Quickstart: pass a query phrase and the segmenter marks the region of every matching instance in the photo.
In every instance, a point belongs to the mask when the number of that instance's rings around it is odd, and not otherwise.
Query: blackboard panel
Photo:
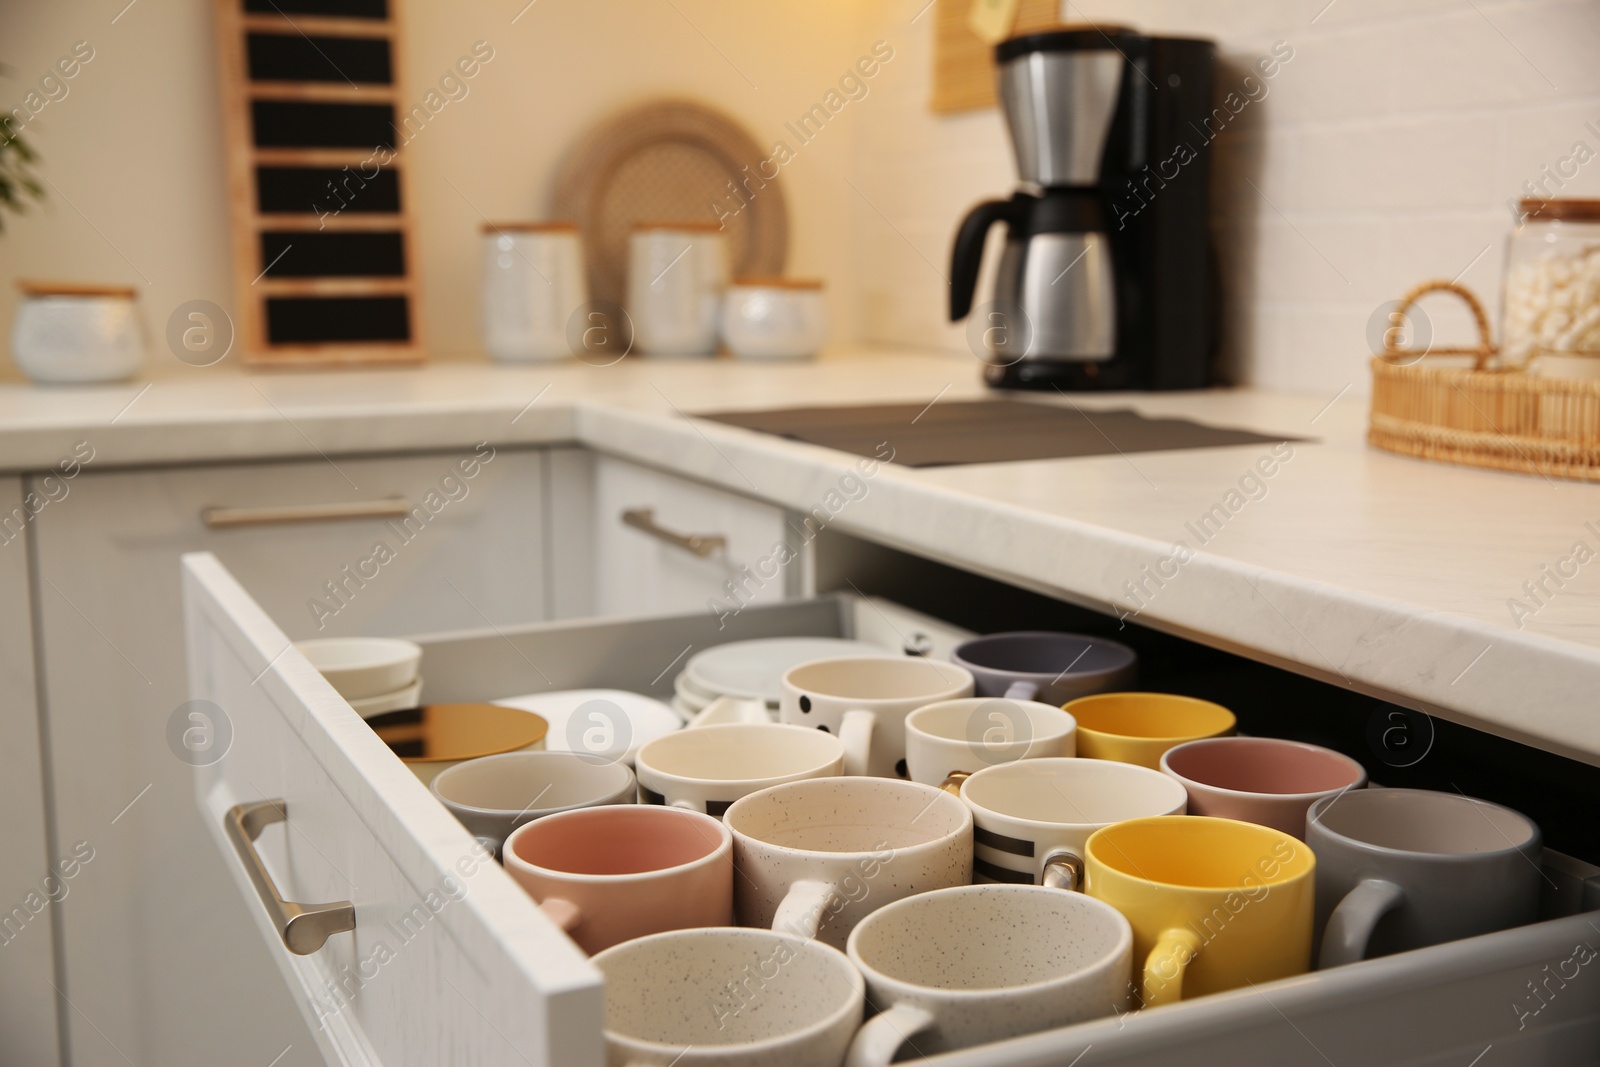
[[[342,277],[399,277],[405,275],[404,236],[398,232],[348,231],[265,231],[260,234],[260,262],[267,278]]]
[[[405,296],[376,296],[372,297],[270,297],[265,301],[268,343],[275,345],[356,342],[405,342],[410,340],[408,302]]]
[[[255,100],[251,102],[254,142],[256,147],[349,147],[371,149],[393,146],[393,108],[387,104],[357,104]]]
[[[316,16],[385,19],[388,15],[387,0],[244,0],[244,11],[253,14],[300,14]]]
[[[343,168],[262,166],[256,167],[257,209],[260,214],[285,213],[301,213],[318,215],[396,213],[400,211],[399,173],[392,169],[380,170],[371,177],[363,176],[373,170],[373,165]]]
[[[381,38],[342,37],[254,32],[247,35],[248,77],[253,81],[320,82],[388,85],[393,81],[389,40]]]

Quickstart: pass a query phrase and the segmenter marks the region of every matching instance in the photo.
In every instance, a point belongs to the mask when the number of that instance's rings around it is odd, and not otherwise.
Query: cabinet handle
[[[726,536],[718,534],[685,534],[663,527],[656,522],[654,508],[634,508],[625,510],[621,514],[621,520],[624,524],[657,539],[689,552],[697,557],[706,558],[727,547]]]
[[[259,897],[273,919],[287,948],[296,955],[308,955],[320,949],[331,934],[356,929],[355,906],[349,901],[322,904],[303,904],[287,901],[282,897],[253,844],[265,826],[286,821],[286,802],[281,799],[234,805],[224,816],[225,829]]]
[[[402,518],[411,514],[414,506],[405,498],[387,498],[376,500],[339,503],[256,507],[238,507],[224,506],[203,508],[201,517],[206,526],[213,529],[275,524],[334,521],[371,518]]]

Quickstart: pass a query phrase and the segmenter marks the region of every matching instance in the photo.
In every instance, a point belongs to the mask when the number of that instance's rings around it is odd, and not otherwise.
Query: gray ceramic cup
[[[971,672],[976,680],[976,696],[1038,701],[1059,706],[1080,696],[1132,688],[1137,678],[1137,655],[1127,646],[1104,638],[1049,631],[1021,631],[987,635],[964,642],[955,649],[951,660]]]
[[[1321,933],[1319,969],[1505,929],[1536,921],[1541,877],[1541,833],[1535,824],[1517,811],[1460,794],[1408,789],[1370,788],[1346,792],[1317,801],[1308,812],[1305,839],[1317,856],[1315,930]]]
[[[498,856],[508,835],[523,824],[556,812],[601,805],[632,803],[635,797],[635,777],[626,764],[577,753],[550,751],[521,751],[466,760],[439,773],[429,785],[436,797],[482,843]]]

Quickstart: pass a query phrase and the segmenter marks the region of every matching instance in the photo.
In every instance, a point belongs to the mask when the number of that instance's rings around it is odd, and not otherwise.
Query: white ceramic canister
[[[828,326],[822,280],[780,277],[741,277],[734,280],[723,300],[721,325],[723,341],[735,357],[749,359],[796,359],[814,356],[826,339]]]
[[[545,361],[573,356],[567,335],[570,316],[588,300],[584,259],[577,225],[563,222],[525,222],[521,223],[486,223],[483,227],[483,272],[482,324],[484,347],[494,359],[506,362]]]
[[[12,356],[19,368],[34,382],[49,384],[115,382],[134,377],[144,364],[147,346],[136,303],[136,290],[130,286],[106,286],[65,283],[21,282],[22,298],[16,310],[12,334]]]
[[[728,282],[728,259],[725,238],[715,223],[664,222],[637,224],[631,236],[626,308],[632,320],[636,348],[646,355],[704,356],[713,354],[717,345],[722,296]]]

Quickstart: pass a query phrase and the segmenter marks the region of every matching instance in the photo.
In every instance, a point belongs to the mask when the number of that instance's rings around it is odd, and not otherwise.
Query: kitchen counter
[[[0,470],[42,471],[73,455],[79,441],[94,449],[86,469],[345,455],[566,442],[608,452],[807,512],[825,503],[834,527],[1598,764],[1600,758],[1600,487],[1431,464],[1374,451],[1364,444],[1365,402],[1355,389],[1322,396],[1275,395],[1252,390],[1146,395],[1028,395],[1029,400],[1094,409],[1116,407],[1313,440],[1282,446],[1264,445],[920,469],[881,465],[850,493],[858,457],[684,416],[685,412],[818,404],[951,401],[987,396],[971,358],[847,349],[815,363],[766,365],[728,361],[628,360],[614,366],[505,367],[464,363],[379,371],[245,374],[226,365],[154,382],[72,389],[0,386]]]

